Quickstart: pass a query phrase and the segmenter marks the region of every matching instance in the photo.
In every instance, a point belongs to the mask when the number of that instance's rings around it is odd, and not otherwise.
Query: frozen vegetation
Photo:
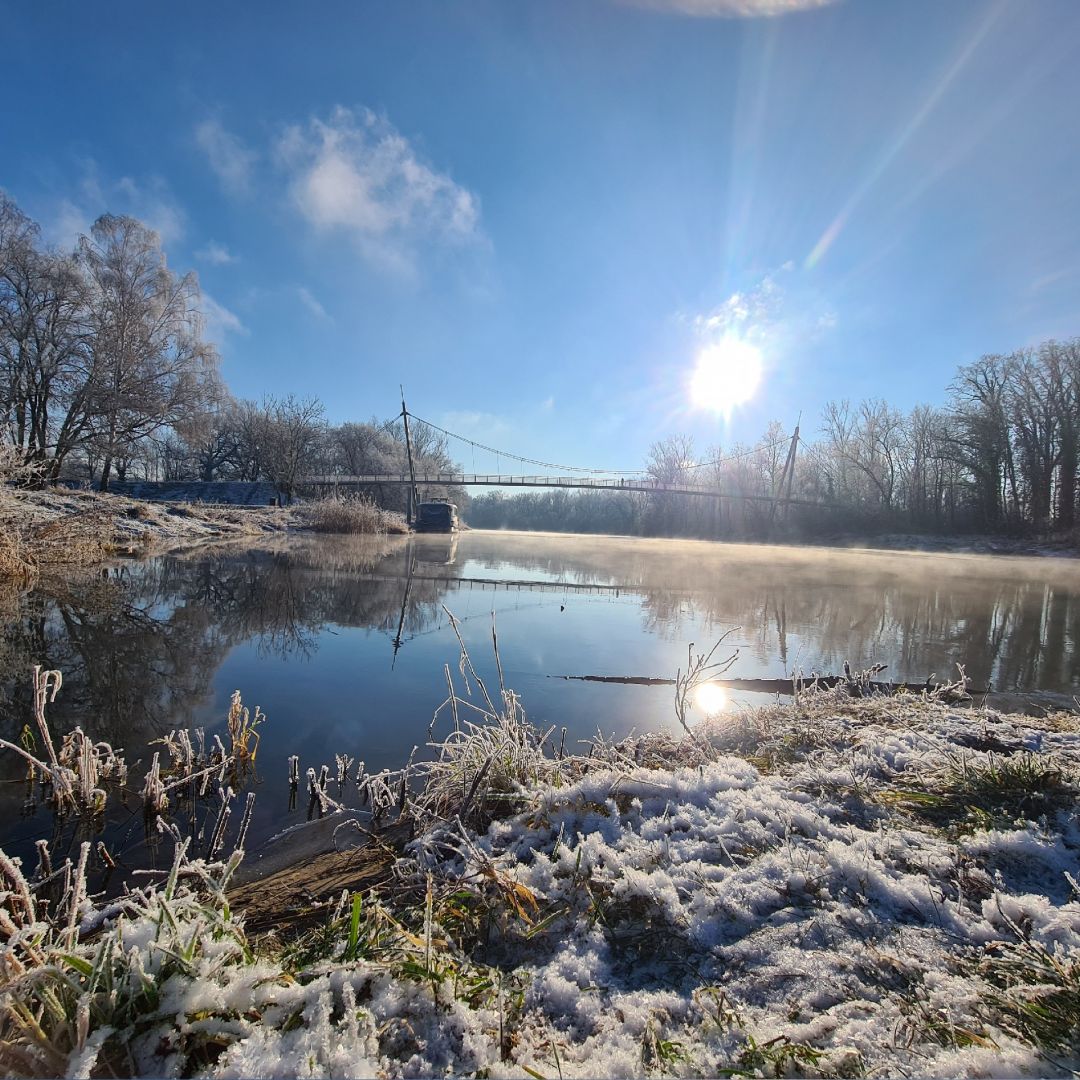
[[[173,874],[107,904],[85,895],[77,865],[68,891],[45,913],[34,875],[4,859],[0,962],[5,1006],[0,1034],[0,1068],[8,1075],[409,1076],[1064,1076],[1080,1068],[1080,831],[1077,809],[1080,745],[1078,716],[1061,712],[1038,721],[912,696],[852,698],[845,690],[803,692],[793,704],[723,716],[679,739],[657,733],[614,745],[598,737],[588,756],[569,756],[527,723],[511,690],[489,695],[463,658],[475,696],[451,694],[435,729],[447,737],[411,774],[417,833],[383,885],[367,895],[343,895],[305,935],[254,938],[224,896],[241,852],[222,863],[191,859],[177,834]],[[385,776],[367,788],[372,803],[385,805],[399,789]],[[251,742],[238,711],[234,752]],[[78,797],[78,763],[67,780]]]

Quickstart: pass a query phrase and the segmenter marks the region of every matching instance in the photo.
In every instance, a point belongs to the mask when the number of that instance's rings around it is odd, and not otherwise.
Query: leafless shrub
[[[687,722],[687,711],[698,688],[705,683],[729,670],[739,656],[738,648],[730,656],[714,662],[713,658],[720,647],[738,628],[732,628],[723,634],[708,653],[694,654],[694,643],[688,644],[688,656],[686,670],[680,668],[676,674],[675,697],[675,712],[679,723],[691,738],[698,742],[698,737]]]
[[[16,447],[3,441],[0,445],[0,484],[19,486],[27,486],[40,480],[44,472],[43,463],[36,461],[28,461],[22,452]]]

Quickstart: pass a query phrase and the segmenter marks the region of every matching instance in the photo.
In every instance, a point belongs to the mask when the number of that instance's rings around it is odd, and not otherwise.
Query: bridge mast
[[[413,525],[414,507],[419,503],[418,494],[416,488],[414,467],[411,449],[411,443],[407,411],[404,398],[403,389],[399,383],[399,388],[401,392],[402,410],[401,415],[403,419],[410,478],[410,484],[407,505],[407,524]]]
[[[782,517],[786,521],[792,495],[792,488],[797,448],[800,435],[801,412],[790,442],[788,451],[774,495],[770,512],[769,525],[773,524],[778,506],[782,504]]]

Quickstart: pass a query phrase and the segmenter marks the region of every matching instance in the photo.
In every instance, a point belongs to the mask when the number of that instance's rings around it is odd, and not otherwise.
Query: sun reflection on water
[[[695,705],[707,716],[712,716],[725,710],[729,704],[729,695],[727,689],[715,683],[707,683],[700,684],[696,689],[694,695]]]

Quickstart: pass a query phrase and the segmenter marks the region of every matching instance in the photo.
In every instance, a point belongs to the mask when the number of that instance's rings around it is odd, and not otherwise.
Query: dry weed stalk
[[[160,758],[159,753],[154,753],[152,759],[150,768],[147,772],[141,794],[146,812],[156,814],[168,807],[168,799],[165,791],[165,787],[161,779]]]
[[[459,671],[465,683],[466,699],[459,696],[447,666],[448,698],[435,710],[429,734],[443,711],[450,709],[456,727],[441,742],[428,744],[439,753],[435,761],[418,766],[424,777],[423,790],[414,804],[414,812],[423,824],[458,818],[465,821],[473,810],[501,802],[504,809],[542,785],[559,781],[563,770],[559,759],[545,755],[545,746],[555,726],[541,734],[528,720],[517,693],[505,687],[494,616],[492,620],[492,643],[498,675],[501,708],[496,706],[463,641],[457,619],[443,607],[460,646]],[[479,705],[470,700],[472,684],[478,688],[483,705]],[[462,716],[463,709],[478,715],[475,722]]]
[[[46,706],[53,702],[62,685],[62,674],[55,670],[44,671],[39,664],[33,667],[34,711],[35,721],[46,756],[45,760],[39,759],[27,748],[0,738],[0,747],[12,750],[25,759],[34,771],[39,771],[51,789],[51,800],[57,813],[62,815],[71,812],[95,814],[103,810],[106,792],[98,785],[105,780],[123,781],[128,773],[123,759],[107,742],[93,743],[78,726],[64,738],[58,755],[46,717]]]
[[[242,703],[240,691],[235,689],[232,696],[227,722],[232,745],[232,757],[238,761],[254,761],[257,752],[260,736],[256,729],[266,718],[257,705],[253,717]]]

